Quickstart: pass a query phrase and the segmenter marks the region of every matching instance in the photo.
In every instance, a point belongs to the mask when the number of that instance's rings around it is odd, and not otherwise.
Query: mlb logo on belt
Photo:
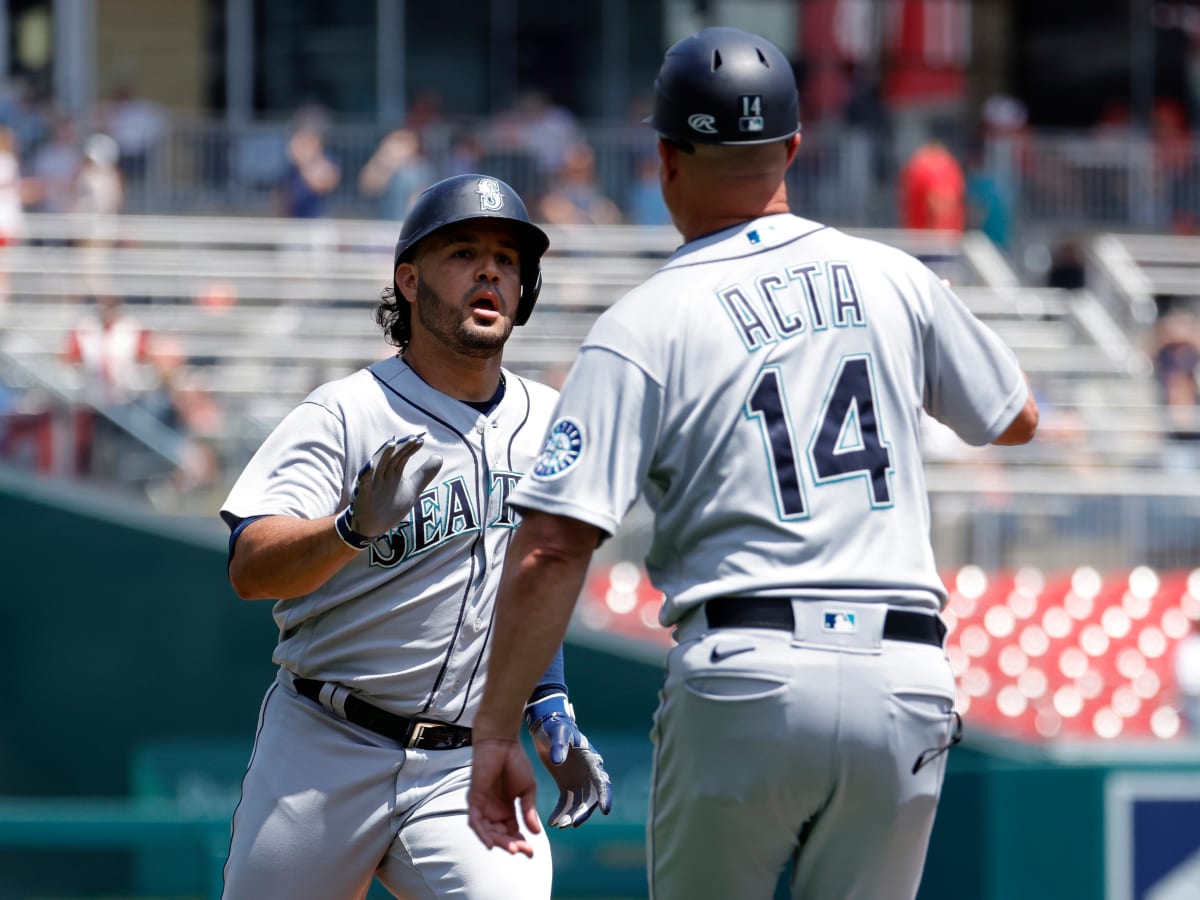
[[[823,614],[823,628],[825,632],[842,633],[855,633],[857,629],[855,612],[836,610],[825,610]]]

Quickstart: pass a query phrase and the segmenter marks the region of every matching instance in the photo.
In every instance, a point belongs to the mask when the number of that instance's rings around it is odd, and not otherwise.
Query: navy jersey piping
[[[449,660],[462,629],[467,602],[474,582],[476,559],[474,546],[471,553],[471,568],[468,576],[466,588],[460,601],[460,607],[456,625],[443,658],[442,664],[420,713],[427,712],[445,677],[448,668]],[[476,484],[478,484],[480,465],[478,457],[463,433],[438,416],[404,395],[373,371],[369,370],[374,378],[386,389],[402,401],[420,412],[432,420],[444,426],[458,437],[471,455],[476,474]],[[475,540],[476,544],[482,538],[478,535]],[[454,721],[462,715],[461,710],[459,714]]]
[[[481,651],[476,660],[463,695],[463,707],[455,718],[455,722],[465,713],[470,691],[477,676],[485,654],[489,650],[491,633],[495,623],[495,603],[493,602],[488,624]],[[514,430],[508,444],[506,458],[509,470],[512,471],[512,450],[516,437],[528,423],[532,404],[527,387],[522,379],[518,382],[522,389],[526,405],[524,417]]]
[[[792,238],[781,243],[759,248],[743,254],[691,262],[683,262],[673,265],[668,263],[655,274],[685,268],[744,259],[779,249],[806,238],[823,230],[827,230],[830,226],[822,225],[810,231]]]

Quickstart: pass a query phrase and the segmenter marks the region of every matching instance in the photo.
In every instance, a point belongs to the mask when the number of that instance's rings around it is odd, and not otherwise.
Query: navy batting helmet
[[[447,225],[474,219],[497,219],[510,222],[516,227],[519,237],[521,291],[515,321],[515,325],[524,325],[531,314],[542,285],[540,260],[550,244],[548,236],[530,220],[524,203],[512,187],[495,177],[476,174],[465,174],[444,179],[427,188],[417,199],[404,219],[395,248],[393,270],[402,262],[411,259],[417,245],[421,240]]]
[[[799,99],[793,71],[785,55],[768,40],[735,28],[710,27],[677,42],[668,50],[657,77],[652,115],[645,120],[663,137],[676,142],[730,145],[760,144],[786,139],[799,132]]]

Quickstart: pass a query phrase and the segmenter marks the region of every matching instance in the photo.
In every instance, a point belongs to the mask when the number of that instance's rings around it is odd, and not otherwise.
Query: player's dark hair
[[[383,288],[374,314],[375,321],[383,328],[386,341],[403,350],[411,340],[411,306],[394,285]]]

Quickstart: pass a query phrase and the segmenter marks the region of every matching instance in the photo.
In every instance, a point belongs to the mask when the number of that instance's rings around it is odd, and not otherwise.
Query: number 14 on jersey
[[[744,408],[747,417],[757,419],[764,435],[780,516],[786,520],[802,519],[810,516],[804,469],[809,470],[814,487],[859,476],[866,480],[870,507],[878,509],[892,506],[890,479],[892,463],[890,450],[882,435],[869,356],[850,356],[842,360],[832,380],[806,446],[801,451],[778,365],[766,366],[758,374]]]

